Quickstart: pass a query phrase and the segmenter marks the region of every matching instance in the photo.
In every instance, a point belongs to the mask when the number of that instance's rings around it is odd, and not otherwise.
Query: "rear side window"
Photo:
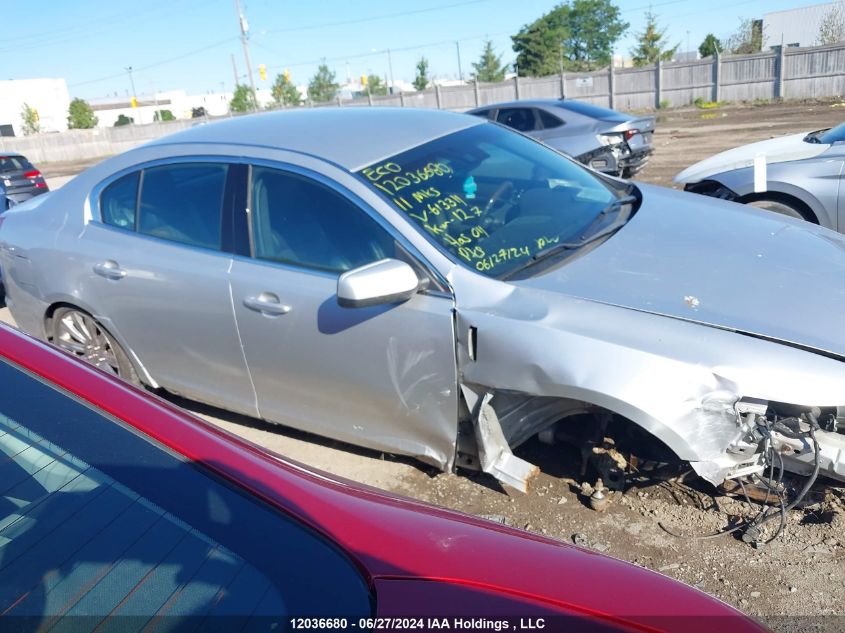
[[[301,523],[288,517],[205,469],[9,364],[0,361],[0,612],[10,628],[34,630],[38,624],[53,630],[96,630],[109,616],[111,627],[130,630],[209,631],[282,631],[291,616],[327,615],[356,618],[371,615],[370,594],[365,580],[342,551]]]
[[[221,250],[223,197],[227,175],[227,166],[222,164],[202,163],[186,163],[147,168],[143,172],[138,220],[138,231],[147,235],[199,247]]]
[[[302,176],[269,168],[253,167],[251,192],[252,230],[255,257],[314,269],[339,272],[348,270],[395,255],[395,240],[361,209],[344,197],[327,187]]]
[[[497,122],[522,132],[533,131],[536,127],[536,123],[533,111],[529,108],[508,108],[499,110],[497,117]]]
[[[135,229],[138,187],[140,172],[136,172],[121,177],[103,190],[100,199],[100,206],[102,221],[107,224],[121,228],[131,230]]]
[[[542,125],[544,129],[553,129],[560,126],[564,125],[564,121],[544,110],[540,109],[537,111],[539,115]]]

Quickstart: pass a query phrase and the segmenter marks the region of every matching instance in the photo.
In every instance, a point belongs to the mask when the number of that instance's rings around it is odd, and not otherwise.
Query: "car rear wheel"
[[[137,374],[127,355],[121,347],[106,330],[102,328],[92,316],[78,309],[69,307],[61,307],[56,310],[52,319],[52,340],[53,344],[106,372],[136,384],[140,384]]]
[[[790,217],[798,219],[812,221],[811,219],[806,216],[804,212],[795,205],[792,205],[784,201],[765,198],[753,200],[746,203],[751,206],[781,214]]]

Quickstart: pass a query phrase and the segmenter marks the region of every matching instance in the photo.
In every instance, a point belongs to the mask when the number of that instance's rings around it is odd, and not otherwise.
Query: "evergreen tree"
[[[309,99],[314,102],[326,102],[335,99],[339,87],[335,80],[336,74],[329,70],[328,66],[324,63],[322,63],[315,74],[309,82],[308,91]]]
[[[674,56],[679,46],[678,44],[668,49],[665,40],[665,29],[658,28],[656,15],[649,11],[645,13],[646,25],[644,30],[636,35],[637,39],[637,46],[631,50],[634,65],[639,67],[655,64],[659,61],[670,61]]]
[[[503,81],[506,73],[507,66],[502,64],[501,59],[502,55],[496,55],[491,41],[486,39],[481,56],[478,62],[471,63],[474,69],[474,77],[477,81],[482,82],[494,83]]]
[[[718,51],[719,54],[723,50],[721,42],[711,33],[709,33],[698,48],[699,53],[702,58],[715,56]]]
[[[426,89],[429,83],[428,72],[428,61],[423,55],[417,63],[416,68],[416,76],[413,82],[413,84],[416,89],[421,91]]]

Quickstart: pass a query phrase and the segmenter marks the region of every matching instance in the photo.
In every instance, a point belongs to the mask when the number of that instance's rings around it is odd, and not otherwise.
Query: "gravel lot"
[[[462,476],[437,472],[404,458],[375,453],[173,398],[178,403],[221,426],[281,454],[344,477],[473,514],[489,516],[516,527],[576,543],[650,568],[698,587],[757,617],[778,631],[845,630],[845,489],[835,486],[822,487],[823,502],[791,513],[783,538],[758,550],[729,535],[706,540],[673,537],[657,524],[683,534],[704,534],[717,531],[748,511],[745,504],[701,488],[653,482],[628,489],[601,514],[590,509],[578,493],[575,477],[579,455],[568,447],[548,447],[531,440],[516,453],[541,466],[542,472],[529,496],[504,489],[486,475]],[[640,180],[670,186],[672,176],[691,163],[731,147],[784,134],[829,127],[845,120],[844,103],[830,101],[752,106],[730,106],[708,111],[689,109],[660,112],[655,137],[656,151]],[[74,165],[42,165],[51,186],[58,186],[80,168]],[[7,308],[0,310],[2,320],[10,320]],[[625,588],[608,587],[608,600],[615,591]]]

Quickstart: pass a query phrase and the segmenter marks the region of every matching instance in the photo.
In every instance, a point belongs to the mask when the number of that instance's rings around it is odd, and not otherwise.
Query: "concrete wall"
[[[497,84],[479,83],[437,87],[423,91],[336,101],[310,105],[318,107],[359,107],[380,106],[433,108],[460,111],[487,104],[518,99],[567,97],[624,111],[653,109],[666,103],[671,106],[685,106],[699,99],[706,101],[736,101],[779,98],[796,99],[845,95],[845,43],[826,47],[791,48],[743,56],[725,56],[690,62],[664,63],[656,67],[605,69],[589,73],[569,73],[539,78],[513,78]],[[37,163],[74,160],[115,154],[157,137],[196,124],[196,120],[189,120],[89,130],[72,130],[57,134],[44,134],[23,138],[0,137],[0,150],[21,152]]]

